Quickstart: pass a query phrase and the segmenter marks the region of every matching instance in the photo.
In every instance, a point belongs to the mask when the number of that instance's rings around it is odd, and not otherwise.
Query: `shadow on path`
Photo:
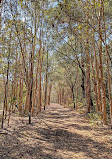
[[[93,134],[97,135],[99,137],[97,133],[99,133],[99,132],[91,130],[91,126],[88,124],[86,120],[83,122],[84,118],[80,117],[80,115],[68,109],[58,105],[54,105],[50,107],[48,107],[46,111],[42,111],[38,116],[39,117],[34,117],[32,120],[32,124],[30,125],[27,124],[26,118],[24,119],[24,123],[21,123],[21,121],[15,120],[15,125],[11,128],[7,128],[7,130],[11,130],[12,132],[11,134],[5,135],[0,136],[1,141],[0,148],[0,159],[16,159],[20,158],[25,159],[111,159],[112,157],[112,145],[107,145],[111,143],[111,141],[107,142],[103,141],[99,142]]]

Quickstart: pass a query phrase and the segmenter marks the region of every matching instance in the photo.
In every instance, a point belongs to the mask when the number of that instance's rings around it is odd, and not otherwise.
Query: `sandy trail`
[[[22,120],[20,117],[11,117],[11,124],[10,122],[11,127],[7,127],[5,123],[4,131],[8,134],[0,134],[0,159],[20,159],[18,158],[25,159],[112,159],[112,130],[105,128],[101,128],[93,129],[86,118],[83,117],[74,111],[72,111],[68,108],[64,108],[64,107],[57,104],[51,104],[51,106],[47,107],[46,111],[42,111],[37,117],[33,117],[31,126],[28,123],[28,117],[24,117]]]

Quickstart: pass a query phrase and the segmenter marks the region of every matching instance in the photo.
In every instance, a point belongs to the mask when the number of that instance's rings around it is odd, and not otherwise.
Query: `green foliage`
[[[14,102],[15,102],[16,98],[15,96],[13,97],[12,97],[11,101]]]
[[[101,126],[102,124],[102,119],[101,112],[97,113],[88,113],[88,116],[90,120],[90,124],[93,126]]]

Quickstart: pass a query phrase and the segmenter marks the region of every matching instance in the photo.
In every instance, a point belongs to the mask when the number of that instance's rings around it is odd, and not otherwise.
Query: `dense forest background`
[[[101,119],[104,124],[111,123],[112,128],[112,1],[110,0],[35,0],[1,0],[0,29],[1,32],[0,37],[1,46],[0,57],[0,104],[2,123],[3,128],[4,119],[7,119],[9,125],[10,115],[16,111],[22,116],[25,114],[29,116],[29,123],[31,123],[31,117],[34,113],[38,114],[43,109],[45,110],[47,105],[50,105],[50,102],[58,103],[61,105],[67,106],[77,111],[81,111]]]

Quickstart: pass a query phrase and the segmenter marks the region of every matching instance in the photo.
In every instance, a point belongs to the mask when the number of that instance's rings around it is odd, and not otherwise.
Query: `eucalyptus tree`
[[[86,113],[91,112],[94,103],[95,109],[97,112],[101,112],[104,123],[106,125],[106,111],[109,103],[110,114],[112,118],[111,83],[111,67],[112,63],[111,52],[111,13],[112,5],[110,1],[96,0],[88,1],[78,0],[80,1],[64,0],[60,1],[34,0],[17,0],[11,1],[6,0],[1,3],[2,5],[1,22],[2,44],[2,54],[0,54],[2,69],[4,84],[4,88],[10,86],[9,95],[6,95],[6,91],[4,91],[4,99],[10,103],[9,97],[11,100],[12,98],[10,106],[6,106],[6,113],[8,108],[10,114],[11,104],[13,111],[14,105],[18,105],[19,114],[23,113],[22,105],[25,104],[25,110],[29,115],[29,123],[31,123],[31,116],[36,108],[37,112],[41,111],[42,105],[47,105],[47,99],[49,95],[49,102],[50,100],[51,88],[54,80],[56,79],[52,77],[61,77],[58,83],[60,86],[60,99],[63,98],[66,87],[63,83],[67,83],[71,90],[72,94],[73,103],[77,105],[78,92],[82,92],[80,99],[86,101]],[[58,71],[58,76],[53,73],[54,70]],[[55,58],[51,55],[56,54]],[[10,56],[9,60],[7,60],[9,54]],[[52,56],[54,58],[51,63]],[[80,90],[76,85],[80,86]],[[105,77],[107,73],[108,78]],[[6,83],[8,78],[8,84]],[[61,69],[61,72],[58,70]]]
[[[61,51],[57,48],[60,47],[64,44],[70,46],[74,51],[72,54],[75,59],[75,63],[77,63],[83,74],[82,78],[82,82],[81,86],[83,91],[83,97],[87,97],[86,98],[87,113],[91,111],[91,106],[93,105],[92,98],[95,100],[95,105],[97,105],[97,111],[100,111],[103,117],[104,124],[106,124],[106,112],[107,106],[106,97],[108,101],[108,95],[106,95],[105,88],[106,83],[105,82],[105,71],[108,70],[108,88],[107,89],[110,93],[111,87],[110,88],[111,83],[110,68],[112,62],[109,50],[110,46],[109,43],[111,39],[111,33],[110,29],[111,25],[110,23],[111,17],[108,15],[111,15],[111,1],[102,1],[98,0],[88,1],[89,0],[83,1],[65,1],[57,1],[56,5],[52,9],[49,9],[49,23],[52,27],[53,33],[52,39],[54,39],[52,43],[56,43],[54,49],[57,49],[57,55],[60,51],[60,56],[63,56],[64,59],[69,58],[70,61],[72,58],[67,55],[65,50]],[[73,39],[77,38],[78,53],[77,54],[75,48],[76,42],[73,40],[69,41],[73,36]],[[110,111],[112,107],[111,104],[111,95],[109,95],[110,107]],[[95,97],[92,93],[93,87],[94,85],[94,91]],[[106,63],[105,56],[108,58]],[[103,53],[103,49],[106,51]],[[95,56],[92,56],[93,52]],[[107,66],[107,69],[103,69]],[[91,85],[93,81],[93,86]]]

